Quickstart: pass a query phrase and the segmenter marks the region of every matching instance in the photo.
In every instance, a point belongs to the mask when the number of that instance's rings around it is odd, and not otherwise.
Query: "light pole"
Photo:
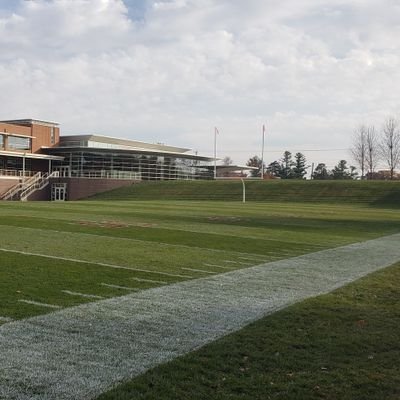
[[[216,160],[217,154],[217,135],[219,132],[217,128],[218,127],[215,127],[214,134],[214,179],[218,178],[217,177],[217,170],[216,166],[217,158]]]
[[[265,123],[262,128],[262,149],[261,166],[261,170],[260,168],[261,174],[261,179],[264,179],[264,153],[265,135]]]

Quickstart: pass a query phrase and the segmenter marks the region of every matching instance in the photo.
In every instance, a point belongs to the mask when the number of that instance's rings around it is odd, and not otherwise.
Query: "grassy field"
[[[243,204],[239,201],[175,200],[182,193],[184,198],[199,198],[199,193],[217,200],[241,198],[239,182],[217,182],[217,186],[210,186],[210,182],[166,183],[158,187],[153,183],[113,191],[86,201],[63,203],[23,203],[1,202],[0,210],[0,325],[12,320],[52,312],[56,309],[123,295],[153,287],[212,275],[400,232],[399,183],[380,182],[367,185],[363,182],[333,184],[331,188],[312,181],[309,187],[303,182],[294,182],[291,186],[285,182],[272,183],[258,188],[259,182],[248,182],[248,196],[261,200]],[[268,376],[269,348],[262,345],[270,342],[274,336],[283,336],[284,344],[299,342],[298,359],[309,350],[296,336],[290,336],[292,316],[303,331],[309,324],[313,334],[304,333],[303,339],[312,347],[315,340],[321,340],[319,352],[328,340],[316,338],[316,331],[335,326],[328,320],[340,321],[342,316],[333,314],[337,308],[349,306],[349,312],[357,313],[357,302],[365,299],[359,293],[353,300],[347,288],[346,296],[337,293],[327,302],[324,298],[294,307],[250,327],[248,331],[228,338],[195,355],[149,374],[105,398],[121,399],[136,398],[143,389],[143,398],[159,398],[158,391],[165,385],[165,398],[185,398],[184,393],[193,391],[193,398],[212,398],[207,390],[214,388],[218,394],[213,398],[270,398],[254,396],[247,385],[259,385],[267,379],[272,381],[271,398],[286,398],[282,393],[289,389],[290,398],[314,398],[303,396],[303,390],[309,390],[309,382],[302,382],[302,367],[310,375],[310,357],[296,363],[299,372],[286,372],[289,364],[279,365]],[[368,287],[373,301],[399,275],[394,269],[386,273],[387,281]],[[323,391],[315,390],[315,398],[364,398],[368,397],[323,396]],[[193,387],[175,385],[176,380],[194,380]],[[341,381],[334,375],[328,375],[326,386]],[[245,359],[260,358],[248,371]],[[296,379],[278,378],[280,371],[294,375]],[[248,375],[260,368],[263,372],[250,379]],[[396,319],[385,310],[379,317]],[[320,315],[326,315],[325,325],[317,321]],[[327,375],[325,370],[318,371],[323,379]],[[393,289],[386,303],[393,301]],[[226,353],[225,346],[237,352]],[[210,196],[213,190],[219,192],[218,196]],[[235,367],[242,357],[238,372]],[[199,375],[197,381],[189,374]],[[323,381],[314,386],[323,387]],[[209,356],[215,352],[217,359]]]
[[[61,307],[68,307],[84,302],[122,295],[132,291],[210,275],[236,269],[386,235],[400,231],[400,214],[394,209],[351,205],[303,204],[222,203],[218,202],[136,201],[91,201],[68,203],[2,203],[0,223],[1,250],[0,255],[0,317],[17,319],[53,311],[53,308],[29,303],[34,302]]]

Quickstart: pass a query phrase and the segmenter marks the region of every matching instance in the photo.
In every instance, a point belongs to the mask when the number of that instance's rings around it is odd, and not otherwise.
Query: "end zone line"
[[[156,271],[134,268],[111,264],[94,262],[71,258],[36,253],[0,248],[0,251],[24,255],[34,256],[52,259],[67,261],[84,264],[93,265],[97,265],[117,269],[121,269],[139,272],[149,273],[173,277],[186,278],[190,279],[194,277],[188,275],[174,274]]]

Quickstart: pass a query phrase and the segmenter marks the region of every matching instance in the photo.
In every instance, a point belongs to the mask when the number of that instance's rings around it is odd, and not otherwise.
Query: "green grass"
[[[152,287],[207,276],[261,263],[290,257],[400,232],[400,186],[398,182],[247,182],[248,203],[241,204],[241,182],[167,182],[147,183],[102,194],[89,201],[62,203],[0,203],[0,248],[17,252],[0,252],[0,318],[0,325],[8,318],[21,319],[54,311],[41,306],[20,302],[25,300],[67,307],[95,300],[66,293],[68,291],[109,298]],[[399,399],[399,348],[398,341],[400,264],[331,294],[301,303],[258,322],[197,352],[155,369],[105,395],[100,399],[270,399]]]
[[[394,400],[400,398],[400,352],[399,337],[400,315],[400,263],[392,267],[364,278],[332,293],[305,301],[258,321],[238,332],[223,338],[195,352],[153,369],[130,382],[122,385],[99,397],[98,400],[169,399],[180,400],[195,399],[247,399],[316,400],[320,399],[343,400]]]
[[[247,201],[277,202],[284,202],[339,203],[353,203],[383,206],[400,207],[400,181],[324,181],[278,180],[266,181],[248,180],[246,184],[246,195]],[[94,196],[93,199],[124,200],[209,200],[242,201],[242,184],[239,179],[224,181],[179,181],[145,182],[128,187],[121,188]]]
[[[64,291],[69,291],[108,298],[127,294],[129,289],[115,288],[110,285],[140,290],[187,279],[194,279],[216,273],[307,253],[400,232],[400,216],[397,210],[386,208],[374,208],[363,205],[349,205],[277,203],[255,203],[172,201],[85,201],[66,203],[0,203],[0,248],[69,259],[63,260],[0,251],[0,317],[21,318],[51,312],[51,309],[21,302],[27,300],[67,307],[94,300],[86,297],[73,296]],[[132,269],[116,269],[98,263],[114,265]],[[80,264],[74,260],[87,261]]]

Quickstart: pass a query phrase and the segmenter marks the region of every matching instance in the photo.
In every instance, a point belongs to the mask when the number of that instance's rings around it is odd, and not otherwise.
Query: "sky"
[[[189,147],[200,154],[213,155],[214,127],[218,127],[217,153],[219,157],[230,156],[235,163],[242,164],[253,155],[261,155],[262,125],[266,124],[265,160],[267,164],[280,158],[285,150],[304,153],[309,164],[323,162],[333,167],[341,158],[353,163],[349,150],[354,130],[361,124],[374,125],[379,132],[386,117],[400,115],[400,0],[200,0],[0,0],[0,119],[33,118],[59,122],[63,135],[94,133],[158,143]]]

